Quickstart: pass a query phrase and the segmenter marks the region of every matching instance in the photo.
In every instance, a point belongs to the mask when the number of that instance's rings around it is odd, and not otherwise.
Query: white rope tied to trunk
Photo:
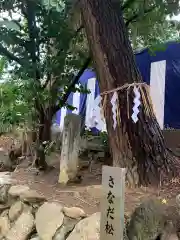
[[[111,103],[114,107],[111,108],[114,109],[113,113],[113,117],[114,127],[114,129],[116,125],[120,125],[120,113],[119,100],[117,92],[125,90],[127,93],[126,92],[127,104],[127,110],[128,120],[130,117],[130,110],[131,106],[129,106],[129,95],[133,87],[134,91],[134,97],[132,109],[133,113],[132,113],[131,117],[135,123],[139,120],[137,116],[139,112],[139,109],[138,109],[141,104],[144,106],[146,114],[151,115],[153,111],[152,105],[152,101],[150,96],[149,87],[150,86],[143,82],[138,83],[134,82],[135,83],[127,84],[127,83],[120,87],[105,91],[99,95],[105,99],[102,99],[102,111],[101,113],[103,117],[104,113],[105,107],[107,103],[107,98],[108,94],[112,93],[113,94],[111,98]],[[112,103],[113,96],[116,95],[116,101]],[[143,89],[144,87],[145,91],[144,93]],[[138,97],[136,96],[138,91]],[[149,102],[151,103],[149,106]],[[140,100],[141,97],[141,102]],[[114,120],[116,119],[117,121]]]

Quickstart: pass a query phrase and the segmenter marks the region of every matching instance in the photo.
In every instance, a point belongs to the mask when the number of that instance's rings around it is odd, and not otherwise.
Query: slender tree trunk
[[[52,116],[47,116],[43,113],[40,113],[40,120],[39,135],[39,142],[50,141],[51,139],[51,130]]]
[[[39,133],[38,144],[36,154],[36,159],[35,164],[37,168],[44,170],[46,170],[48,166],[46,162],[45,150],[45,146],[44,142],[46,141],[50,141],[51,139],[51,127],[52,119],[51,108],[49,108],[45,110],[47,111],[43,111],[39,112],[39,122],[40,120]]]
[[[147,89],[144,87],[142,90],[148,106],[148,113],[146,112],[147,106],[141,106],[139,117],[139,121],[135,124],[131,118],[133,102],[133,91],[130,91],[130,98],[128,103],[127,98],[127,91],[123,90],[118,92],[120,126],[113,130],[113,123],[111,105],[110,101],[112,94],[107,94],[107,103],[105,107],[105,114],[110,146],[112,152],[113,162],[114,166],[126,167],[128,169],[127,176],[128,180],[131,185],[139,185],[158,184],[163,177],[174,176],[176,172],[174,166],[178,162],[174,158],[170,156],[165,147],[163,137],[160,129],[152,109],[152,104],[149,97]],[[142,81],[140,74],[136,66],[134,56],[128,36],[119,2],[111,0],[79,0],[79,5],[81,9],[84,25],[98,75],[100,85],[101,93],[105,91],[111,90],[124,85]]]

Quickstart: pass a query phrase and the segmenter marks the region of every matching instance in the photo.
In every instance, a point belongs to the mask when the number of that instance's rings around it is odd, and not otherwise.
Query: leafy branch
[[[23,66],[24,63],[23,60],[17,57],[9,51],[4,47],[2,46],[4,45],[0,44],[0,54],[6,57],[11,61],[14,61],[22,66]]]
[[[125,11],[124,10],[131,7],[136,1],[137,0],[128,0],[122,5],[121,10]]]
[[[52,80],[50,76],[48,76],[45,82],[42,87],[42,89],[44,89],[48,87],[49,84],[51,88],[54,88],[54,86],[57,80],[56,79],[58,78],[55,78],[55,81],[50,81]],[[78,29],[77,27],[77,29],[73,35],[71,39],[72,40],[78,36],[78,35],[84,27],[82,26],[84,25],[80,25]],[[60,53],[63,52],[64,49],[61,49]]]
[[[65,104],[68,98],[74,87],[78,82],[80,78],[84,72],[88,67],[91,62],[92,59],[91,56],[88,56],[88,57],[84,63],[82,67],[78,73],[74,78],[68,87],[66,92],[62,97],[60,100],[60,107],[59,104],[53,107],[52,110],[53,114],[55,114],[60,108],[61,107]]]
[[[145,11],[140,11],[129,18],[126,22],[126,26],[128,27],[130,23],[135,22],[136,22],[137,19],[141,17],[143,17],[147,14],[153,11],[157,6],[153,5],[155,6],[153,6],[148,9],[143,10]]]

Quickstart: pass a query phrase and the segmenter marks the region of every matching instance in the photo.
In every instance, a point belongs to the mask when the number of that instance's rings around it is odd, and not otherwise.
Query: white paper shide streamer
[[[133,102],[134,102],[133,110],[133,113],[131,117],[135,124],[139,119],[138,118],[138,115],[140,111],[139,112],[139,107],[141,103],[140,98],[141,96],[139,90],[135,85],[133,91],[134,91],[134,95],[135,95]]]
[[[117,125],[117,106],[118,108],[117,103],[118,97],[117,92],[114,92],[114,93],[111,99],[112,108],[113,120],[113,128],[115,129]]]

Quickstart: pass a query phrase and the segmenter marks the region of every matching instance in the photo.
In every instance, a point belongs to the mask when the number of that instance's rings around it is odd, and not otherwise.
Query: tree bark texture
[[[127,102],[127,90],[118,91],[119,113],[119,119],[120,125],[114,131],[113,126],[112,112],[110,100],[113,94],[107,94],[107,102],[105,106],[104,112],[106,120],[110,146],[113,156],[113,166],[127,167],[127,179],[131,185],[139,185],[158,184],[163,177],[172,176],[176,175],[177,165],[177,159],[170,156],[165,146],[163,137],[152,108],[152,105],[147,88],[142,87],[142,91],[147,102],[147,106],[141,105],[139,120],[135,125],[131,118],[134,94],[131,89],[129,93],[130,97]],[[124,22],[123,15],[120,4],[112,0],[79,0],[79,6],[81,10],[84,25],[91,50],[100,85],[101,94],[105,91],[111,90],[124,85],[142,81],[141,76],[136,66],[133,51],[128,36],[128,32]]]
[[[39,142],[43,143],[41,142],[46,141],[50,141],[51,139],[51,129],[52,119],[52,115],[48,114],[43,113],[45,112],[41,112],[40,115],[40,119],[39,134]]]
[[[48,141],[47,142],[51,140],[51,133],[52,115],[51,108],[49,108],[45,110],[47,111],[41,110],[43,111],[39,111],[39,126],[38,133],[39,131],[37,142],[36,151],[36,155],[35,166],[40,169],[45,170],[46,170],[48,165],[47,165],[46,161],[45,150],[45,145],[42,143],[46,141]]]

